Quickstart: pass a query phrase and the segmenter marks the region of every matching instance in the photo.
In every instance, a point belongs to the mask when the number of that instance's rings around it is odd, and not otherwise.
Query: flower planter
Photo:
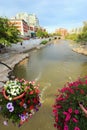
[[[20,95],[16,97],[13,97],[12,100],[14,100],[21,99],[25,94],[25,92]],[[9,98],[6,94],[5,88],[4,90],[3,88],[2,92],[5,99],[9,100]]]
[[[38,108],[41,106],[40,99],[40,97],[39,92],[40,92],[38,88],[38,85],[35,84],[35,82],[30,82],[23,79],[19,80],[20,79],[14,79],[16,80],[11,80],[7,81],[3,88],[1,93],[0,94],[0,113],[3,117],[8,118],[5,120],[10,120],[16,124],[18,124],[18,126],[20,126],[24,123],[28,121],[28,120],[33,114],[39,110]]]

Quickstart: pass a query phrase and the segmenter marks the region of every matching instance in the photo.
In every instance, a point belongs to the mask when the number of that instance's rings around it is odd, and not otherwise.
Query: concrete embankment
[[[80,54],[87,55],[87,46],[85,44],[84,46],[80,46],[72,49],[74,51]]]
[[[20,53],[22,54],[14,54],[14,56],[12,56],[8,59],[3,62],[8,65],[11,69],[13,69],[15,65],[19,63],[19,62],[25,58],[29,57],[28,53],[24,54]],[[11,70],[9,68],[2,64],[0,64],[0,82],[1,80],[0,85],[0,89],[2,87],[3,83],[4,82],[8,80],[8,74]]]
[[[20,43],[16,44],[12,44],[12,46],[7,48],[7,52],[3,54],[0,55],[0,61],[6,64],[11,68],[13,69],[16,64],[17,64],[24,59],[28,57],[29,57],[29,53],[25,53],[26,51],[28,52],[33,49],[39,49],[45,45],[40,45],[41,41],[45,39],[34,39],[34,40],[32,39],[28,41],[24,41],[22,45]],[[9,81],[8,74],[11,70],[2,64],[0,64],[0,88],[2,88],[3,84],[4,81],[5,83],[8,79]]]

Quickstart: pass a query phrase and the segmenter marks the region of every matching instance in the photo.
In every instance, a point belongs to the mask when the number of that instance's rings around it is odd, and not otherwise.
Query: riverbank
[[[30,39],[32,40],[24,41],[22,44],[22,46],[20,43],[16,44],[12,44],[12,45],[11,47],[7,47],[6,50],[6,52],[2,54],[0,54],[0,61],[6,64],[13,70],[14,66],[24,59],[29,57],[29,53],[28,52],[34,49],[39,49],[43,47],[45,45],[40,45],[41,41],[45,40],[43,39]],[[1,64],[0,65],[0,82],[1,80],[0,84],[0,88],[2,88],[3,84],[4,81],[5,83],[8,79],[9,81],[8,74],[11,70],[5,66]],[[49,41],[48,43],[50,43]]]
[[[81,46],[73,47],[72,51],[73,50],[75,52],[79,53],[80,54],[87,55],[87,45],[79,45]]]

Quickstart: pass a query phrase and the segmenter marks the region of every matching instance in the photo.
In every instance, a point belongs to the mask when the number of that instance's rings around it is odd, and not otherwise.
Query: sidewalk
[[[22,45],[20,43],[14,44],[13,43],[12,47],[9,47],[7,48],[13,51],[16,51],[18,53],[25,52],[29,50],[38,46],[41,42],[42,41],[45,39],[31,39],[29,40],[24,41],[23,40]]]
[[[27,57],[29,57],[29,54],[24,52],[30,52],[28,51],[34,48],[38,48],[40,45],[41,41],[45,40],[43,39],[31,39],[29,40],[23,41],[22,46],[20,43],[14,44],[13,43],[11,47],[7,47],[6,49],[6,53],[2,54],[0,54],[0,61],[6,64],[12,68],[13,69],[16,64],[17,64],[22,60]],[[9,69],[5,66],[1,64],[0,65],[0,79],[1,82],[2,81],[1,83],[0,81],[0,83],[0,87],[2,87],[3,86],[3,81],[5,81],[9,80],[8,79],[8,73],[12,70]]]

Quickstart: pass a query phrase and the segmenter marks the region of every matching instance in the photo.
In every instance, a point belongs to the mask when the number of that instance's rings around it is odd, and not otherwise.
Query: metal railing
[[[8,74],[8,78],[12,80],[16,78],[15,77],[13,74],[13,69],[5,63],[4,63],[0,61],[0,65],[1,64],[5,66],[11,70]],[[0,81],[1,82],[5,83],[4,82],[4,81]]]
[[[4,65],[11,70],[12,70],[12,68],[6,64],[0,61],[0,64],[3,64]]]

